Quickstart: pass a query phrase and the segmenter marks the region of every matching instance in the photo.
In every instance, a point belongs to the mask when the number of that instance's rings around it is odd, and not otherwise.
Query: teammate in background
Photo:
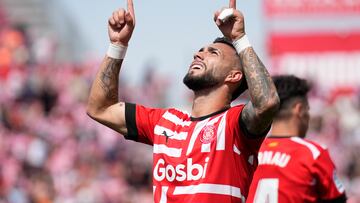
[[[314,142],[304,139],[308,128],[309,118],[309,107],[307,95],[310,88],[307,81],[290,75],[272,77],[277,89],[280,100],[280,108],[275,117],[272,126],[271,135],[266,138],[260,149],[258,157],[259,165],[253,177],[247,202],[252,203],[295,203],[346,202],[346,196],[343,186],[337,177],[335,167],[330,157],[327,149]]]
[[[111,44],[92,85],[87,110],[90,117],[122,134],[127,139],[148,144],[153,146],[153,181],[154,201],[163,203],[168,202],[200,202],[204,203],[211,202],[245,202],[253,173],[257,165],[257,153],[261,144],[271,125],[273,116],[278,109],[279,99],[273,82],[266,69],[247,40],[245,35],[243,15],[235,8],[236,0],[230,0],[230,6],[233,16],[225,22],[218,18],[222,10],[217,11],[214,16],[215,23],[227,39],[219,39],[195,53],[187,74],[183,80],[186,86],[195,92],[191,114],[173,108],[167,109],[148,108],[141,105],[118,101],[118,76],[128,44],[135,26],[135,14],[132,0],[128,0],[128,10],[120,9],[115,11],[109,19],[108,28]],[[248,87],[251,101],[245,105],[230,106],[232,101],[244,91]]]

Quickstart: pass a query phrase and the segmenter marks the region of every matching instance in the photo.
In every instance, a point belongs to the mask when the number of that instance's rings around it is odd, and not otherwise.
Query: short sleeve
[[[316,186],[319,196],[319,197],[322,201],[339,200],[338,202],[345,202],[346,200],[344,187],[341,182],[338,178],[336,172],[335,166],[330,157],[328,150],[325,150],[323,148],[319,156],[315,161],[313,166],[313,170],[316,180]],[[342,201],[340,200],[342,199],[344,200]]]
[[[130,103],[125,103],[125,116],[127,129],[128,133],[125,139],[133,140],[137,142],[145,143],[146,144],[153,145],[154,129],[156,125],[166,110],[162,109],[154,108],[148,108],[144,106]]]
[[[242,122],[241,118],[241,114],[244,108],[243,104],[232,107],[229,111],[228,114],[229,126],[231,126],[231,128],[235,129],[235,132],[240,135],[240,139],[246,148],[253,152],[257,152],[259,149],[268,131],[268,130],[262,134],[260,135],[252,135],[246,128],[246,123]]]

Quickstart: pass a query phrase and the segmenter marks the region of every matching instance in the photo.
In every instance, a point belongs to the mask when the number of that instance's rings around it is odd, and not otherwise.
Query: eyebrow
[[[209,46],[207,47],[208,51],[212,52],[211,51],[221,52],[220,51],[220,50],[214,47]],[[200,49],[199,52],[202,52],[206,49],[204,47]]]
[[[220,50],[216,48],[212,47],[209,46],[208,49],[209,51],[213,51],[220,52]]]

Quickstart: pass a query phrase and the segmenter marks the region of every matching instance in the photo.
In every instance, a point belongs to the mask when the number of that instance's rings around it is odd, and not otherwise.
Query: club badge
[[[216,129],[214,125],[208,125],[210,126],[205,126],[202,130],[200,134],[200,141],[205,144],[208,144],[212,142],[216,137]]]

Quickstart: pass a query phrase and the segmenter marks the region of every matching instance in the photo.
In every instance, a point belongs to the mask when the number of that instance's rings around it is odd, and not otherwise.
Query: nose
[[[193,57],[194,59],[198,59],[203,60],[204,59],[203,52],[201,52],[199,51],[195,53]]]

